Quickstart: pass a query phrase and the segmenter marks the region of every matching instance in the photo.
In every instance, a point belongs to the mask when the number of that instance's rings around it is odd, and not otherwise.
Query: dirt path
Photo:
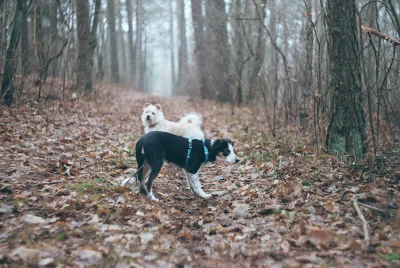
[[[394,219],[399,203],[399,170],[379,170],[361,175],[361,171],[345,169],[348,163],[301,145],[293,146],[294,136],[285,137],[277,141],[268,140],[262,133],[266,128],[264,117],[254,110],[247,108],[238,109],[232,116],[230,106],[206,101],[195,101],[185,97],[173,98],[160,98],[129,91],[118,94],[105,94],[89,102],[79,97],[78,102],[52,103],[42,104],[41,109],[25,106],[11,111],[3,109],[0,117],[1,142],[0,151],[0,264],[11,264],[50,267],[74,266],[125,267],[335,267],[395,266],[399,264],[399,221]],[[207,200],[199,199],[192,194],[181,171],[171,167],[164,167],[154,184],[156,195],[162,200],[157,203],[137,194],[137,187],[123,188],[118,184],[137,169],[134,159],[130,154],[143,130],[140,121],[141,110],[145,102],[161,103],[167,119],[176,120],[186,112],[195,111],[203,114],[205,135],[210,138],[227,137],[235,140],[237,153],[243,160],[241,165],[229,166],[222,163],[213,163],[201,169],[200,176],[206,192],[213,192],[219,196]],[[368,224],[370,243],[366,242],[361,220],[354,207],[354,199],[359,204]],[[116,206],[113,201],[119,196]]]

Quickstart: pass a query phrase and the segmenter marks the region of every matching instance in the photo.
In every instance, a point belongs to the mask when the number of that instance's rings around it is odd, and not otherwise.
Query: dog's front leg
[[[190,173],[185,170],[184,170],[188,180],[189,185],[192,191],[197,195],[202,198],[209,198],[213,195],[212,194],[208,194],[203,191],[202,188],[200,181],[199,182],[198,172],[194,174]]]

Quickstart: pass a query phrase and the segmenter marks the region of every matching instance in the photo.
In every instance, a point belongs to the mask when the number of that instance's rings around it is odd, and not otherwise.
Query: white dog
[[[145,134],[154,131],[161,131],[170,133],[188,138],[204,139],[204,134],[201,129],[202,119],[200,115],[195,113],[190,113],[181,118],[179,122],[173,122],[165,119],[160,104],[153,105],[149,103],[146,103],[143,109],[143,113],[141,118],[144,128]]]

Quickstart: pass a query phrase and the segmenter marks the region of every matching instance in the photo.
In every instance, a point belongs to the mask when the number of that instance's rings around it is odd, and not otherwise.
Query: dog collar
[[[193,138],[188,138],[189,145],[188,150],[186,161],[185,167],[186,165],[187,167],[188,161],[189,161],[192,149],[192,142]]]
[[[204,150],[205,156],[205,162],[203,163],[207,164],[209,155],[209,153],[208,149],[205,144],[205,140],[203,139],[202,138]]]

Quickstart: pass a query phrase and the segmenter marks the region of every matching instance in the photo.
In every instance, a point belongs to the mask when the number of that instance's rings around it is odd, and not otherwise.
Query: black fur
[[[136,159],[139,168],[146,163],[150,166],[151,170],[149,176],[147,184],[147,190],[144,186],[143,168],[138,171],[138,179],[141,183],[141,191],[147,194],[151,191],[152,183],[160,171],[163,164],[164,158],[167,162],[171,162],[180,167],[193,174],[197,173],[201,166],[201,164],[205,162],[205,154],[202,140],[194,139],[192,141],[192,149],[189,161],[185,167],[189,143],[188,138],[186,138],[165,132],[155,131],[146,134],[139,139],[136,145]],[[227,150],[229,144],[233,144],[231,140],[227,139],[216,139],[211,146],[211,140],[205,139],[204,143],[209,152],[209,162],[215,161],[217,156]],[[143,149],[144,154],[141,153]]]

